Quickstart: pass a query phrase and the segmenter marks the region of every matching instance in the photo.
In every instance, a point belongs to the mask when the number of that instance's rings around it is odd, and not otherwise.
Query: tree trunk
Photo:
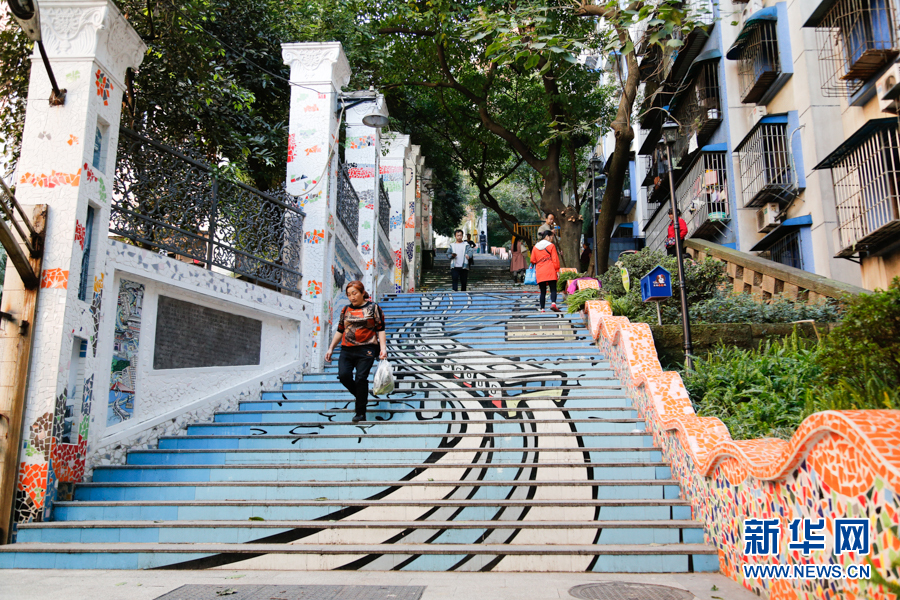
[[[578,262],[580,257],[579,248],[582,229],[582,219],[574,207],[568,207],[563,204],[561,198],[561,172],[557,153],[556,161],[543,169],[544,185],[542,192],[540,208],[546,213],[554,212],[556,223],[560,228],[560,234],[557,246],[560,256],[561,266],[578,268]]]
[[[595,235],[597,242],[598,263],[596,272],[601,275],[609,269],[609,255],[611,243],[611,238],[615,224],[616,215],[630,161],[630,148],[634,134],[630,126],[620,128],[613,124],[616,140],[615,148],[612,155],[609,170],[607,174],[607,185],[601,203],[601,211],[598,217],[597,228]]]

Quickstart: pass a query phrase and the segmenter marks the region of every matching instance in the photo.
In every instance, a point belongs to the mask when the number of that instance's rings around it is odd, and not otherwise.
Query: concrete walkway
[[[568,590],[576,585],[605,581],[620,581],[667,586],[690,591],[699,600],[750,600],[758,597],[723,575],[715,574],[664,574],[654,575],[559,573],[495,573],[331,571],[323,572],[257,571],[208,570],[202,571],[133,571],[17,570],[11,569],[0,572],[0,597],[4,600],[54,600],[63,597],[69,600],[152,600],[185,584],[204,584],[232,588],[244,585],[352,585],[427,586],[421,600],[456,600],[462,598],[477,598],[481,600],[536,600],[570,598]]]

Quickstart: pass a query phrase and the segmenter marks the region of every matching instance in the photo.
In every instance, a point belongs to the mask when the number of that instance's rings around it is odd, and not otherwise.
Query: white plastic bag
[[[393,369],[389,362],[385,359],[380,361],[379,366],[376,371],[373,382],[372,393],[377,396],[387,395],[393,392],[395,388]]]

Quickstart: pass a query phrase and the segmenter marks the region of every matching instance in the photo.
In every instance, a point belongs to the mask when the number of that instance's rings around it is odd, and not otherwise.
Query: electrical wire
[[[216,41],[230,51],[235,54],[243,61],[270,76],[285,82],[293,86],[323,94],[320,90],[291,81],[290,79],[268,70],[250,59],[245,55],[208,30],[194,21],[186,14],[182,10],[179,6],[175,5],[176,11],[187,21],[195,27]],[[341,92],[325,92],[328,93],[335,93],[339,94]]]
[[[177,5],[176,9],[186,21],[216,41],[243,61],[261,71],[292,86],[322,94],[340,94],[340,91],[334,92],[326,92],[294,82],[287,78],[271,71],[254,62],[229,44],[194,21],[182,11]],[[345,110],[342,103],[337,125],[338,134],[330,146],[323,170],[318,178],[314,179],[315,183],[312,188],[303,191],[300,196],[308,196],[314,193],[324,180],[329,169],[340,139],[340,130]]]

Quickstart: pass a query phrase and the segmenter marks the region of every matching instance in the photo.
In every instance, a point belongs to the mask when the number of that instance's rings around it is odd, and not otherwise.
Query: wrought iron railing
[[[751,135],[736,149],[739,159],[744,207],[758,207],[770,201],[786,202],[792,198],[796,192],[789,141],[787,135],[787,125],[783,123],[764,123],[755,128]]]
[[[724,231],[722,223],[730,220],[730,212],[726,176],[726,156],[724,152],[704,152],[681,181],[676,190],[678,206],[687,225],[689,237],[701,237]]]
[[[227,179],[206,164],[191,150],[177,150],[121,128],[109,228],[110,232],[142,247],[171,254],[209,269],[217,268],[232,272],[253,282],[300,295],[301,275],[300,271],[304,214],[298,207],[298,200],[282,189],[274,193],[264,193],[245,184]]]
[[[871,252],[891,243],[900,237],[900,135],[895,122],[892,127],[885,128],[874,134],[832,167],[837,209],[839,240],[838,256],[848,257],[858,252]]]
[[[861,89],[865,82],[874,76],[887,64],[900,54],[895,28],[893,3],[889,0],[838,0],[824,15],[810,19],[815,27],[823,95],[830,96],[852,95]]]
[[[765,94],[781,72],[776,31],[776,25],[774,21],[765,21],[754,26],[745,39],[741,48],[738,68],[742,103],[757,103]]]
[[[698,144],[702,146],[707,142],[723,119],[720,100],[718,73],[718,61],[709,60],[704,62],[695,72],[695,77],[682,93],[675,97],[676,106],[674,118],[680,125],[681,138],[689,140],[692,136],[696,135]]]
[[[384,187],[383,181],[379,178],[379,206],[378,217],[379,223],[385,235],[389,237],[390,223],[390,213],[391,207],[389,197]]]
[[[347,166],[342,164],[338,169],[338,178],[337,213],[338,219],[343,225],[355,243],[358,238],[359,216],[360,211],[359,202],[359,198],[350,181]]]

